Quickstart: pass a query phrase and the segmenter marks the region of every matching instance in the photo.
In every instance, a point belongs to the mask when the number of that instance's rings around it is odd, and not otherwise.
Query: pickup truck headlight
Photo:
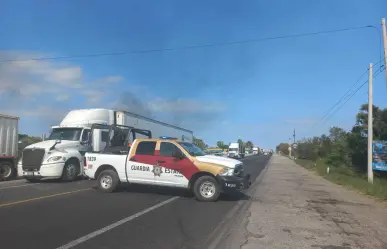
[[[48,158],[47,162],[54,162],[58,161],[62,159],[62,156],[54,156],[49,158]]]
[[[234,171],[234,169],[232,168],[223,168],[219,173],[219,175],[224,176],[232,176]]]

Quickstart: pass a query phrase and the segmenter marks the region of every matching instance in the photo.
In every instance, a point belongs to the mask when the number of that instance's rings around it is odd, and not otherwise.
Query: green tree
[[[224,143],[223,141],[219,141],[216,143],[218,148],[222,148],[223,149],[225,144]]]
[[[276,151],[279,152],[283,153],[281,154],[288,155],[289,153],[289,149],[288,151],[289,144],[287,143],[281,143],[276,147]]]
[[[346,131],[339,127],[331,127],[328,134],[304,139],[297,142],[297,149],[294,151],[297,158],[313,160],[324,159],[327,164],[336,167],[349,167],[358,172],[365,172],[367,169],[367,140],[368,118],[368,105],[363,103],[360,107],[355,120],[354,125],[350,131]],[[373,124],[374,140],[387,140],[387,109],[382,109],[376,106],[373,106]],[[276,147],[276,151],[280,151],[284,154],[288,154],[288,143],[281,143]]]
[[[195,137],[193,137],[193,143],[197,146],[203,150],[205,150],[209,147],[208,146],[202,139],[199,139]]]
[[[350,161],[348,144],[347,141],[348,135],[346,131],[341,128],[337,127],[331,127],[329,133],[330,133],[329,137],[331,142],[331,151],[328,153],[326,162],[330,165],[338,167],[339,166],[348,166]]]
[[[254,146],[252,142],[251,141],[247,141],[245,145],[247,147],[245,148],[249,148],[252,149]]]

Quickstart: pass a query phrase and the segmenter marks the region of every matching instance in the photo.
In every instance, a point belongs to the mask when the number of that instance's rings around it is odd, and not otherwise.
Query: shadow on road
[[[58,183],[63,184],[67,183],[70,184],[75,182],[84,181],[85,179],[81,177],[80,177],[72,181],[63,181],[60,179],[46,179],[38,180],[28,181],[25,179],[21,179],[19,180],[24,180],[23,183],[28,184],[43,183],[41,184],[48,183]],[[13,182],[11,181],[6,181],[11,183]]]
[[[142,185],[138,184],[133,184],[129,185],[124,185],[120,186],[118,190],[114,193],[132,192],[134,193],[155,194],[167,196],[179,196],[183,198],[191,199],[195,197],[191,192],[185,189],[175,188],[171,187],[151,186]],[[249,200],[249,196],[241,192],[232,192],[234,193],[226,194],[222,193],[219,198],[219,201],[230,201]],[[97,190],[97,186],[92,187]]]

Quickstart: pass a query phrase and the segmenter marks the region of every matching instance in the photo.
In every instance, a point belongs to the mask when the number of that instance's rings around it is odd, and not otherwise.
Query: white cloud
[[[70,112],[70,108],[63,108],[44,106],[45,107],[27,108],[29,109],[23,108],[12,108],[4,110],[0,110],[1,112],[2,113],[10,115],[19,117],[22,119],[28,117],[37,117],[41,119],[48,120],[61,120],[66,115],[69,110]]]
[[[81,67],[64,62],[59,61],[41,60],[28,60],[31,58],[39,58],[45,55],[28,52],[12,51],[0,51],[0,61],[15,60],[0,64],[0,101],[3,100],[3,103],[0,102],[0,111],[4,112],[10,109],[21,110],[34,109],[35,112],[40,99],[63,102],[69,99],[73,96],[84,96],[89,104],[98,104],[102,98],[108,92],[97,90],[103,86],[120,83],[123,79],[121,76],[107,76],[103,78],[94,80],[88,84],[84,81],[84,73]],[[32,104],[33,101],[37,102]]]
[[[114,84],[115,84],[119,83],[123,81],[123,77],[119,76],[109,76],[107,77],[91,82],[93,83],[90,83],[94,86],[103,87],[108,87]]]
[[[67,94],[61,94],[60,96],[59,94],[56,98],[56,100],[61,102],[64,101],[71,99],[69,98],[71,97]]]
[[[86,100],[88,105],[102,105],[107,108],[114,108],[133,112],[195,130],[207,128],[222,121],[219,116],[225,109],[223,105],[216,102],[179,98],[175,99],[161,98],[142,84],[132,84],[126,87],[132,92],[119,93],[110,91],[110,87],[120,83],[124,80],[121,76],[112,75],[85,82],[86,76],[81,67],[61,61],[39,60],[29,60],[25,61],[16,61],[0,64],[0,113],[5,113],[22,117],[39,117],[46,120],[59,121],[70,108],[65,102],[71,98],[77,100],[82,99]],[[0,61],[11,60],[23,60],[42,57],[47,55],[14,51],[0,52]],[[117,101],[110,106],[102,102],[105,98]],[[76,105],[76,108],[87,108],[87,105]],[[44,107],[41,102],[50,103]]]
[[[103,96],[104,96],[109,92],[107,91],[99,90],[87,89],[89,90],[84,90],[80,91],[81,94],[86,96],[88,104],[96,104],[100,103],[101,100]]]
[[[0,93],[16,92],[25,97],[30,97],[34,95],[46,93],[54,93],[62,91],[64,87],[66,89],[78,88],[82,87],[82,70],[78,67],[74,67],[61,63],[55,63],[47,61],[19,61],[15,62],[2,64],[0,68]],[[2,54],[0,52],[0,58],[2,58]]]

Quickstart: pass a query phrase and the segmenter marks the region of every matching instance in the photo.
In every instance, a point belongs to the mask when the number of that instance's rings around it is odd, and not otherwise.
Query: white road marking
[[[176,196],[169,199],[146,209],[135,214],[118,221],[100,229],[86,235],[70,242],[55,249],[69,249],[74,247],[99,235],[100,235],[115,228],[139,217],[150,212],[171,202],[181,197]]]
[[[16,188],[21,187],[30,186],[40,184],[38,183],[34,183],[30,184],[18,185],[9,186],[5,187],[1,187],[0,190],[12,188]]]

